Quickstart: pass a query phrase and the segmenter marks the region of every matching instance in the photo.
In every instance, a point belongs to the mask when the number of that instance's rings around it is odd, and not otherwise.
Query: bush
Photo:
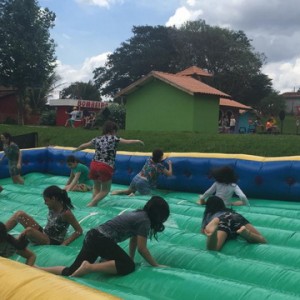
[[[113,103],[114,104],[111,104],[107,107],[99,114],[96,116],[96,120],[95,124],[101,126],[108,120],[110,120],[114,122],[118,125],[120,129],[124,129],[125,128],[125,124],[126,112],[125,107],[126,106]]]
[[[3,123],[6,124],[14,125],[17,124],[17,121],[11,117],[8,116]]]
[[[46,125],[51,126],[56,125],[56,112],[53,110],[48,110],[50,111],[45,111],[41,114],[40,123],[42,125]]]

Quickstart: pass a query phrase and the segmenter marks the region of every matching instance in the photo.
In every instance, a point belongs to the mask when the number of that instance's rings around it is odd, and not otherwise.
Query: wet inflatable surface
[[[110,276],[98,274],[90,274],[80,278],[66,278],[60,293],[60,299],[66,299],[74,282],[106,293],[124,299],[254,299],[300,299],[300,214],[298,202],[250,199],[251,207],[239,207],[235,209],[245,216],[268,240],[268,244],[258,245],[249,244],[243,239],[228,241],[220,252],[206,251],[205,246],[206,237],[199,233],[204,208],[197,205],[198,194],[168,191],[157,192],[168,201],[172,213],[166,224],[166,230],[159,235],[159,241],[149,241],[149,249],[158,262],[168,266],[167,268],[152,268],[137,254],[136,259],[137,271],[127,276]],[[0,179],[0,183],[5,189],[0,195],[1,216],[0,221],[5,222],[16,210],[23,210],[30,214],[43,226],[46,224],[47,208],[44,204],[42,193],[45,188],[53,184],[63,187],[68,177],[42,173],[27,173],[25,177],[25,186],[13,185],[10,178]],[[91,197],[91,193],[68,192],[75,207],[74,213],[84,229],[84,233],[118,214],[143,207],[149,196],[109,196],[94,208],[85,207]],[[84,235],[68,246],[29,246],[37,255],[36,264],[40,266],[69,265],[80,251]],[[44,272],[25,266],[24,269],[34,269],[33,273],[28,275],[27,281],[32,283],[30,289],[31,297],[26,297],[26,289],[22,288],[24,299],[53,299],[56,297],[42,297],[42,289],[55,291],[54,281],[60,277],[50,274],[43,279],[44,285],[35,282]],[[22,297],[12,298],[1,295],[7,288],[5,281],[9,279],[3,272],[2,260],[0,260],[1,273],[0,277],[0,299],[22,299]],[[69,299],[95,299],[87,293],[85,297],[79,293]],[[23,230],[19,224],[12,232],[17,235]],[[22,258],[16,255],[11,258],[19,262],[23,262]],[[126,187],[114,184],[112,190]],[[17,280],[19,271],[12,265]],[[121,244],[128,251],[128,241]],[[107,297],[99,292],[99,299]],[[13,294],[22,287],[17,285]]]

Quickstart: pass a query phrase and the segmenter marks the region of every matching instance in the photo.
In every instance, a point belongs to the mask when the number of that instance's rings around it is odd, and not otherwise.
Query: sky
[[[281,93],[298,90],[300,85],[300,2],[295,0],[147,0],[38,0],[40,7],[47,7],[56,14],[55,26],[51,31],[51,36],[56,44],[57,72],[62,78],[57,89],[62,89],[77,81],[82,81],[86,82],[93,79],[93,70],[98,67],[104,66],[107,56],[133,35],[132,30],[133,26],[147,25],[181,26],[184,22],[202,19],[209,25],[244,31],[256,51],[265,54],[266,61],[262,69],[263,73],[268,75],[272,80],[274,89]]]

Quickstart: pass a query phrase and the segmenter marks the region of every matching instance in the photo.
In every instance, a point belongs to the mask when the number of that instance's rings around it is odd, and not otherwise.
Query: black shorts
[[[48,236],[44,231],[42,227],[40,226],[38,230],[39,231],[42,233],[46,234],[47,235],[49,239],[50,241],[50,245],[61,245],[62,242],[52,238]]]
[[[250,223],[248,220],[238,213],[230,211],[226,212],[220,216],[219,217],[220,223],[219,221],[218,230],[223,231],[227,233],[229,239],[233,239],[237,237],[237,235],[236,231],[242,227],[243,226]]]
[[[98,257],[100,257],[106,260],[114,260],[118,275],[127,275],[135,270],[135,266],[134,262],[126,252],[115,242],[111,239],[105,236],[96,229],[92,229],[87,232],[82,248],[80,252],[75,260],[71,266],[66,268],[62,270],[62,275],[68,276],[72,274],[81,266],[82,262],[86,260],[90,263],[94,263]]]

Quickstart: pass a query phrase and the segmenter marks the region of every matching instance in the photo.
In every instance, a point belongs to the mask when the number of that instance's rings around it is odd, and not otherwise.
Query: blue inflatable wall
[[[210,173],[211,169],[217,167],[224,165],[229,165],[234,168],[239,178],[238,184],[249,198],[269,199],[278,200],[299,201],[300,189],[300,156],[288,157],[267,158],[256,156],[232,154],[186,153],[165,153],[166,159],[170,159],[173,163],[173,170],[174,176],[168,177],[160,176],[158,187],[161,189],[199,193],[203,193],[213,182]],[[22,150],[22,155],[23,159],[22,170],[23,174],[34,172],[48,173],[58,175],[69,175],[69,170],[66,164],[66,157],[72,154],[73,148],[49,147],[47,148],[39,148],[27,150]],[[152,153],[140,153],[118,152],[113,180],[114,183],[123,184],[128,185],[131,180],[141,169],[146,159]],[[74,153],[79,160],[88,166],[93,156],[93,150],[90,150]],[[9,177],[8,169],[6,158],[2,163],[0,170],[0,178]]]

